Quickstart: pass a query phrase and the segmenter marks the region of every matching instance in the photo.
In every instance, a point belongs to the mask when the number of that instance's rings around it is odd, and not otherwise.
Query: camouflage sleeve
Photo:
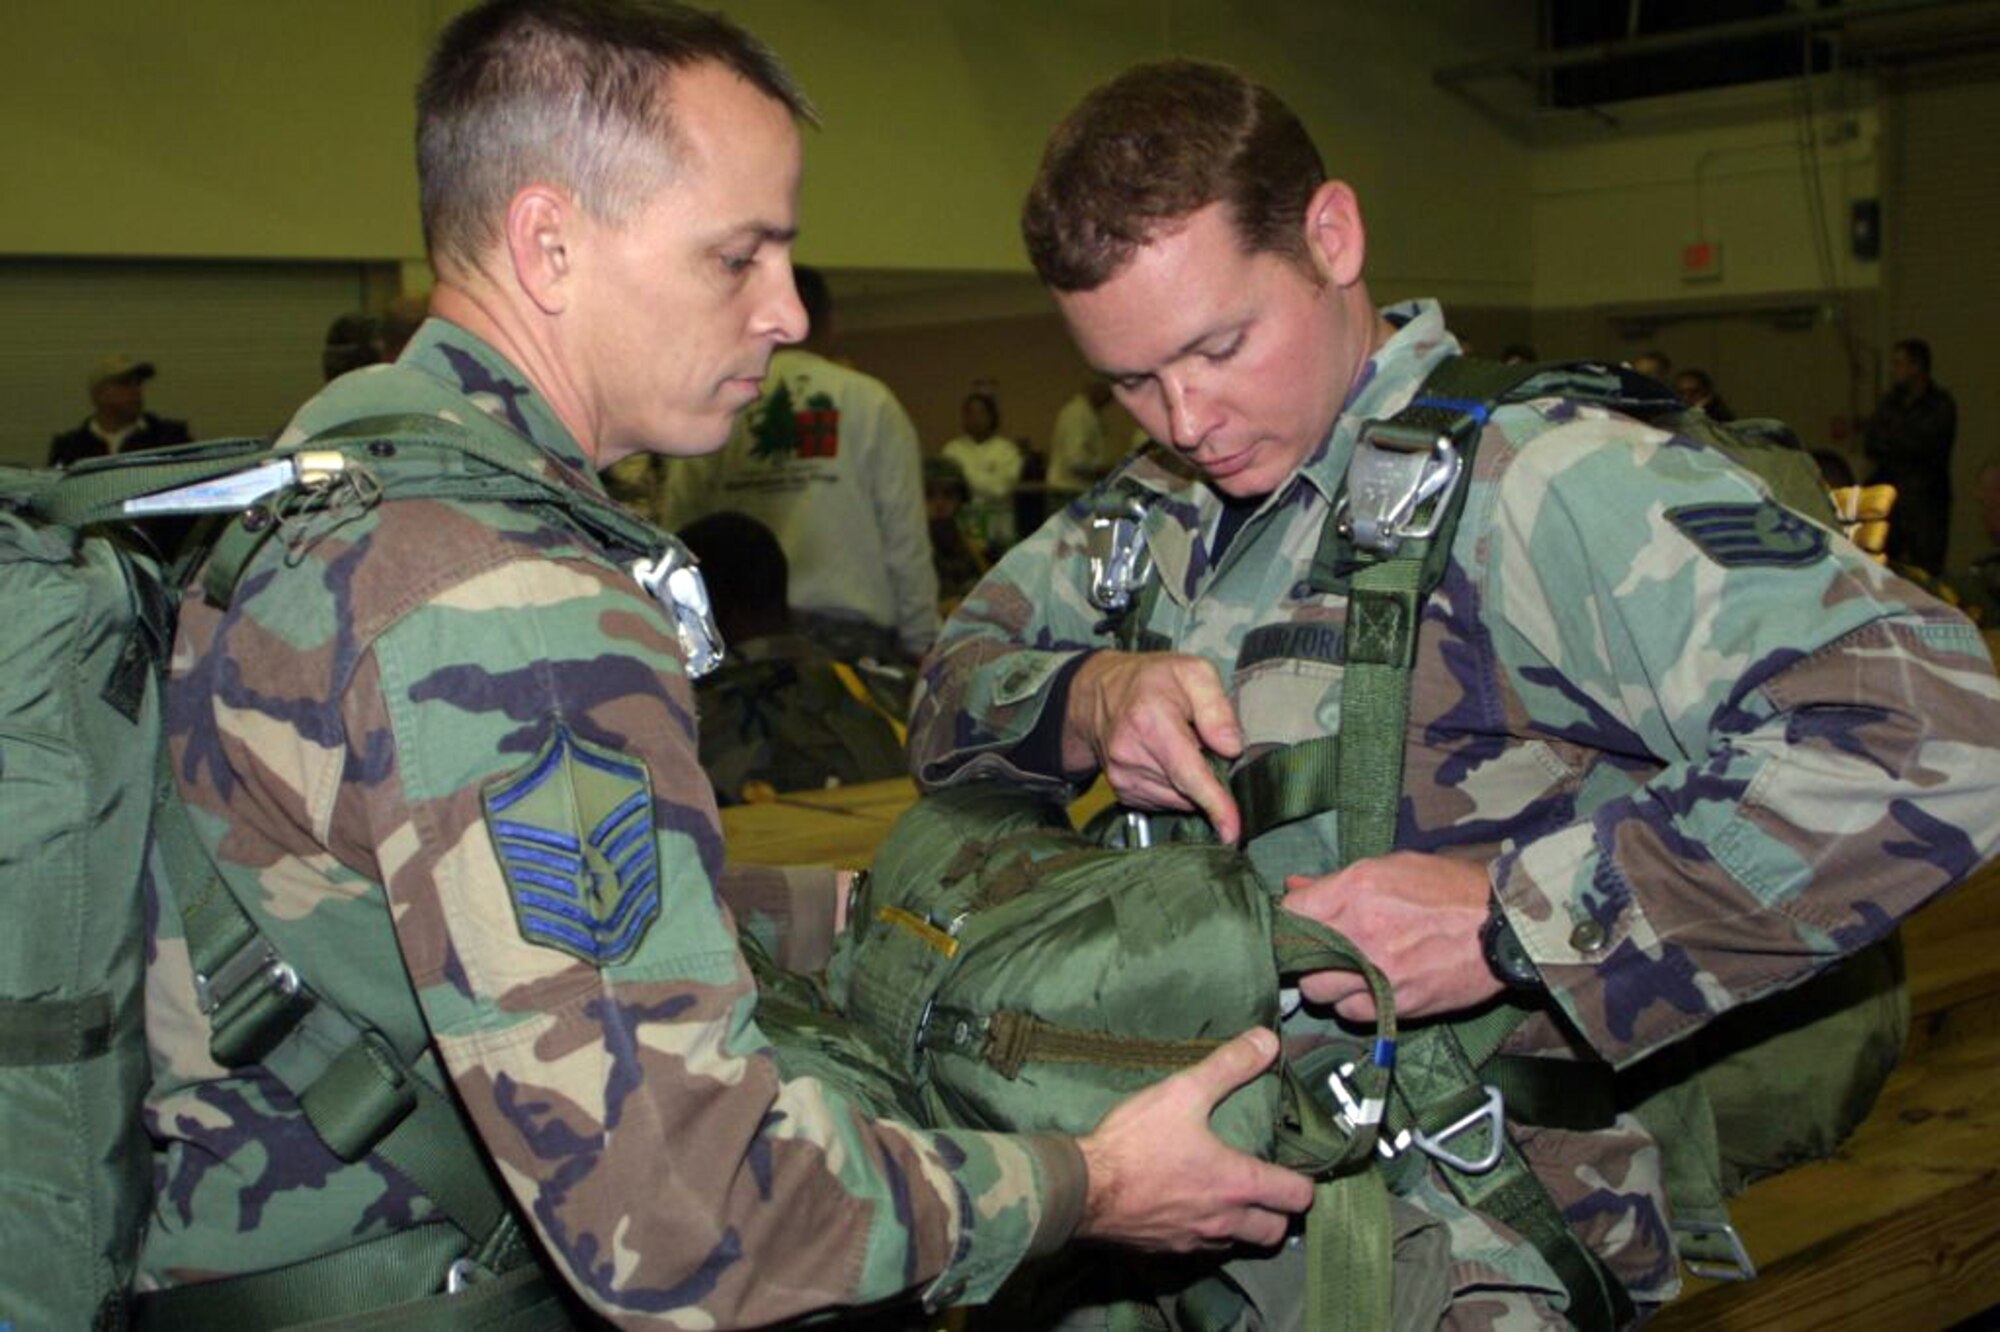
[[[912,769],[920,788],[934,789],[970,780],[1003,780],[1071,797],[1075,792],[1060,774],[1024,770],[1014,762],[1013,751],[1041,724],[1056,678],[1066,665],[1084,653],[1114,645],[1101,613],[1087,604],[1087,548],[1078,505],[1074,504],[1012,549],[978,583],[949,618],[922,669],[908,734]]]
[[[835,912],[840,870],[826,866],[764,866],[726,863],[716,885],[740,932],[753,938],[778,965],[789,971],[808,972],[822,968],[831,956],[835,933]]]
[[[715,807],[695,759],[691,697],[665,626],[619,572],[589,561],[527,556],[410,596],[409,609],[360,656],[342,706],[352,757],[331,822],[336,853],[375,868],[387,890],[403,957],[444,1064],[477,1131],[550,1254],[591,1305],[624,1325],[756,1326],[922,1288],[932,1304],[984,1299],[1023,1257],[1065,1240],[1081,1207],[1082,1162],[1070,1140],[923,1131],[867,1118],[832,1088],[811,1079],[781,1082],[755,1020],[755,992],[715,886],[723,856]]]
[[[1656,435],[1633,446],[1631,425],[1598,418],[1557,428],[1517,455],[1493,499],[1482,591],[1496,606],[1493,652],[1536,729],[1604,756],[1632,783],[1579,821],[1505,850],[1492,869],[1496,888],[1521,938],[1577,1030],[1614,1063],[1630,1062],[1737,1004],[1802,980],[1819,967],[1883,935],[1904,915],[1965,877],[2000,845],[2000,693],[1979,634],[1958,614],[1869,561],[1848,543],[1770,504],[1755,481],[1714,455]]]

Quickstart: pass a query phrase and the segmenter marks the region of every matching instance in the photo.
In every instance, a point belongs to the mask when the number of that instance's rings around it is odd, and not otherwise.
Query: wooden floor
[[[1732,1205],[1734,1218],[1761,1276],[1742,1284],[1691,1282],[1687,1294],[1649,1325],[1654,1329],[1886,1329],[1895,1332],[1948,1328],[2000,1304],[2000,866],[1995,866],[1905,923],[1913,1012],[1910,1050],[1873,1114],[1835,1159],[1763,1181]],[[780,798],[782,802],[724,810],[723,821],[731,857],[751,862],[865,864],[895,817],[915,796],[909,781],[895,781]]]

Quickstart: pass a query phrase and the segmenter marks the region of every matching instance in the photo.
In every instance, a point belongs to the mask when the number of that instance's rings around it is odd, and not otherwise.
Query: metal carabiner
[[[1379,556],[1392,556],[1403,539],[1427,539],[1437,532],[1445,506],[1441,501],[1421,523],[1415,517],[1425,503],[1450,491],[1462,471],[1462,456],[1450,436],[1370,421],[1362,430],[1347,471],[1346,484],[1333,516],[1343,534],[1357,545]]]
[[[1145,508],[1137,499],[1129,498],[1102,503],[1087,519],[1090,583],[1087,595],[1091,605],[1102,612],[1127,610],[1137,592],[1151,575],[1151,559],[1143,528]]]

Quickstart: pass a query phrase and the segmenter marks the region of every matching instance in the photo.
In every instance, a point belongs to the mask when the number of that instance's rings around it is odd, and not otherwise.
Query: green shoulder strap
[[[503,1191],[450,1098],[415,1070],[415,1053],[407,1054],[314,994],[265,937],[208,859],[164,764],[161,770],[159,852],[173,882],[203,884],[183,909],[200,1004],[213,1022],[211,1053],[224,1067],[262,1066],[291,1091],[325,1145],[344,1161],[377,1155],[429,1197],[461,1236],[455,1244],[439,1246],[432,1228],[324,1257],[325,1279],[303,1265],[285,1269],[285,1281],[230,1285],[229,1301],[249,1300],[268,1314],[274,1299],[298,1320],[345,1311],[326,1306],[329,1291],[345,1291],[363,1309],[383,1292],[441,1288],[446,1272],[506,1273],[534,1260]],[[241,474],[247,469],[361,443],[371,472],[389,477],[385,489],[396,496],[462,497],[550,504],[605,542],[638,552],[659,547],[661,535],[605,498],[559,480],[532,446],[488,439],[440,418],[405,416],[357,421],[277,454],[235,447],[196,459],[61,481],[52,489],[64,512],[113,519],[131,498]],[[208,586],[225,605],[242,570],[276,523],[231,523],[210,560]],[[258,503],[281,505],[297,486],[298,467]]]
[[[32,511],[53,522],[74,528],[131,518],[127,502],[160,492],[199,484],[242,472],[269,454],[269,440],[236,438],[81,460],[62,471],[39,473],[44,483],[24,500]],[[173,512],[199,512],[198,508],[182,508]]]
[[[524,439],[502,432],[480,432],[445,418],[420,414],[398,414],[363,418],[341,424],[273,457],[294,462],[301,477],[310,476],[324,484],[337,480],[352,459],[356,484],[372,485],[391,498],[457,499],[538,504],[554,509],[596,541],[633,554],[655,554],[668,538],[608,497],[562,475],[549,456]],[[204,590],[212,604],[227,606],[244,569],[289,513],[313,501],[311,492],[290,484],[244,510],[240,521],[229,523],[216,539],[205,573]],[[339,463],[321,463],[330,453],[339,456]]]
[[[1241,790],[1260,819],[1302,817],[1331,792],[1343,864],[1393,851],[1401,796],[1411,677],[1424,604],[1442,579],[1467,493],[1480,436],[1495,405],[1529,389],[1543,368],[1452,358],[1437,366],[1409,405],[1389,419],[1364,425],[1341,493],[1328,516],[1310,578],[1315,590],[1347,594],[1348,612],[1340,728],[1333,738],[1289,750],[1236,779]],[[1394,1081],[1396,1109],[1388,1129],[1413,1133],[1463,1201],[1517,1231],[1541,1252],[1570,1290],[1569,1319],[1581,1329],[1615,1329],[1630,1315],[1629,1300],[1570,1228],[1509,1139],[1481,1070],[1525,1013],[1504,1004],[1469,1022],[1428,1024],[1405,1035]],[[1476,1158],[1465,1145],[1485,1138]]]

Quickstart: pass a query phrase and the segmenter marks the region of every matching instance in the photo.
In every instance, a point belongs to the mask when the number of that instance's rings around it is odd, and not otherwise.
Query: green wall
[[[809,139],[802,254],[829,267],[899,270],[1022,271],[1015,214],[1049,128],[1086,88],[1129,62],[1171,52],[1235,61],[1272,84],[1305,115],[1335,169],[1360,187],[1372,222],[1377,284],[1525,302],[1531,281],[1528,152],[1430,84],[1433,66],[1529,41],[1527,7],[1487,0],[1441,0],[1418,7],[1371,0],[1319,4],[1250,0],[839,0],[738,0],[724,6],[781,52],[821,107],[826,125]],[[17,206],[0,211],[0,255],[415,260],[421,257],[412,177],[410,96],[430,34],[458,0],[92,0],[82,4],[0,0],[8,40],[0,48],[0,172]]]
[[[433,21],[430,4],[417,0],[0,0],[0,171],[11,205],[0,211],[0,255],[228,258],[392,258],[418,252],[410,98]]]

